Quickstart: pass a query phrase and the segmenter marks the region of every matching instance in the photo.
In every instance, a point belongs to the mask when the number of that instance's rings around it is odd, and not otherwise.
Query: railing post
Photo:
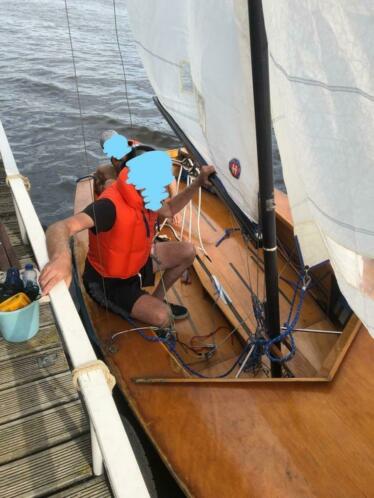
[[[93,471],[94,475],[98,476],[102,475],[104,470],[102,453],[100,449],[92,422],[90,422],[91,443],[92,459]]]

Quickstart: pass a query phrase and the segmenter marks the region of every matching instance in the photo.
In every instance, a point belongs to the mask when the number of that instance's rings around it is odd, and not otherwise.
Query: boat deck
[[[95,477],[92,473],[89,422],[71,378],[71,371],[54,318],[51,306],[47,301],[41,305],[40,322],[40,329],[36,336],[28,342],[15,344],[7,342],[0,337],[0,494],[2,498],[51,496],[56,497],[98,497],[103,498],[112,496],[105,477]],[[0,159],[0,220],[4,225],[21,268],[28,262],[33,262],[32,248],[23,244],[12,200],[10,188],[6,185],[4,167]]]

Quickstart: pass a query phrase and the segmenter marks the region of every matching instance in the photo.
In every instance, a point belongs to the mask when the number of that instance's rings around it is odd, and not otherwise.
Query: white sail
[[[374,336],[374,216],[373,211],[374,195],[374,3],[370,0],[342,0],[337,1],[311,0],[307,2],[296,0],[264,0],[263,4],[269,48],[272,117],[281,157],[295,228],[306,264],[312,265],[330,258],[341,290],[352,308]]]
[[[241,209],[253,220],[257,221],[258,188],[257,155],[255,130],[247,1],[227,0],[127,0],[127,7],[134,36],[142,61],[155,92],[163,105],[208,163],[214,164],[227,191]],[[241,164],[241,173],[238,179],[231,175],[228,162],[236,158]]]

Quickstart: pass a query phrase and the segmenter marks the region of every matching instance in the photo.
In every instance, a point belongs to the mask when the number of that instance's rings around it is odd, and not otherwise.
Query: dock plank
[[[4,464],[12,461],[65,442],[89,431],[89,425],[81,404],[79,400],[49,409],[0,426],[0,464]]]
[[[16,222],[12,222],[14,223],[7,223],[6,225],[6,229],[9,237],[13,246],[21,245],[22,244],[21,235],[18,225]]]
[[[80,484],[64,490],[61,492],[52,495],[48,498],[112,498],[113,496],[104,477],[97,477]]]
[[[16,419],[56,406],[78,399],[78,394],[72,382],[70,372],[64,372],[64,373],[5,390],[0,392],[0,424],[9,422]]]
[[[90,439],[88,434],[54,447],[4,465],[0,469],[0,496],[3,498],[27,498],[44,496],[75,483],[82,481],[92,476],[91,462]]]
[[[0,367],[0,390],[2,390],[36,380],[67,371],[69,367],[62,348],[58,347],[45,351],[41,351],[28,355],[3,361]]]
[[[50,325],[54,323],[54,319],[52,309],[50,303],[40,304],[40,326],[42,327],[48,325]]]
[[[38,333],[31,339],[27,341],[19,343],[12,343],[8,342],[3,339],[0,339],[0,363],[4,361],[40,351],[44,351],[59,346],[60,340],[56,326],[52,324],[39,329]]]

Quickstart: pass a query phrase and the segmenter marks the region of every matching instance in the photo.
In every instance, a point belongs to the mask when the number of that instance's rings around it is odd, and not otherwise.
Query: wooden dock
[[[0,333],[0,498],[44,497],[48,496],[59,497],[104,498],[113,496],[104,475],[100,478],[92,475],[89,423],[78,394],[72,383],[70,366],[65,354],[49,302],[41,304],[40,330],[33,339],[25,343],[12,344],[3,340]],[[6,184],[3,164],[0,157],[0,221],[4,224],[21,268],[28,262],[34,262],[31,247],[22,243],[10,189]]]

